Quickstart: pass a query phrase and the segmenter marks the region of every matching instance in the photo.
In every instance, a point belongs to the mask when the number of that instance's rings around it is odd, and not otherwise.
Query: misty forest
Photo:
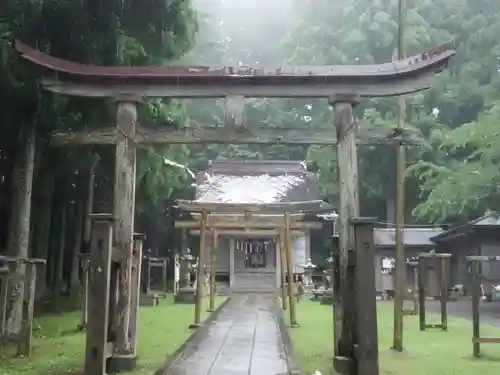
[[[110,125],[115,114],[113,101],[56,95],[42,89],[37,72],[22,61],[12,47],[14,38],[53,56],[83,64],[116,66],[181,64],[186,65],[271,67],[296,65],[373,64],[391,61],[397,57],[398,13],[397,0],[153,0],[96,1],[92,0],[2,0],[0,7],[0,88],[1,126],[0,147],[0,254],[48,259],[37,284],[36,315],[69,311],[79,308],[81,288],[79,255],[90,247],[86,216],[90,203],[92,212],[111,212],[115,152],[105,146],[53,148],[49,141],[51,134]],[[413,55],[452,40],[457,40],[457,54],[448,68],[438,75],[432,89],[407,96],[406,125],[423,139],[406,150],[405,225],[459,225],[500,208],[500,2],[496,0],[408,0],[405,29],[406,54]],[[137,152],[135,231],[146,235],[145,247],[160,256],[171,256],[178,250],[180,236],[172,224],[180,213],[174,208],[176,199],[193,199],[193,176],[175,162],[195,171],[208,160],[223,159],[269,160],[308,160],[317,163],[321,197],[336,206],[338,198],[336,147],[321,146],[174,144],[170,145],[141,145]],[[396,147],[389,145],[364,145],[359,147],[360,214],[390,225],[395,222]],[[255,126],[269,128],[332,129],[333,111],[322,99],[247,99],[245,120]],[[224,107],[219,99],[154,99],[142,103],[139,110],[140,121],[156,128],[211,127],[224,123]],[[396,127],[398,106],[395,98],[363,99],[354,110],[359,124],[382,128]],[[43,357],[20,371],[18,361],[0,367],[3,374],[47,374],[67,365],[62,355],[47,364]],[[46,324],[34,326],[36,338],[61,332],[56,319]],[[320,262],[329,251],[321,241],[312,247],[313,258]],[[20,330],[21,318],[10,322],[9,330]],[[138,374],[153,373],[150,362]],[[145,328],[143,335],[155,335],[155,329]],[[27,212],[31,212],[30,220],[18,220]],[[41,350],[47,357],[55,353]],[[196,249],[196,238],[190,240]],[[174,162],[166,165],[165,158]]]

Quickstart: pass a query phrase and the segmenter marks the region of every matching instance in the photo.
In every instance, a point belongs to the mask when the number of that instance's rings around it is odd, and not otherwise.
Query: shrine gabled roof
[[[236,84],[241,84],[243,78],[246,82],[258,83],[279,84],[313,82],[324,83],[340,82],[344,84],[357,83],[368,80],[375,81],[388,81],[406,78],[410,79],[421,75],[440,72],[455,53],[453,43],[448,43],[402,60],[389,62],[381,64],[363,65],[296,66],[275,68],[271,69],[242,67],[178,66],[150,66],[144,67],[116,66],[98,66],[86,65],[68,61],[54,57],[32,48],[16,40],[15,48],[24,60],[29,61],[49,73],[56,74],[58,79],[65,81],[78,81],[82,82],[105,78],[107,84],[117,83],[132,84],[137,81],[158,84],[165,82],[175,82],[181,80],[185,83],[193,82],[211,85],[215,83]]]
[[[304,163],[297,161],[290,162],[274,161],[215,161],[206,171],[201,173],[197,186],[196,202],[213,203],[247,203],[266,204],[282,202],[295,202],[319,200],[320,196],[315,175],[307,171]]]
[[[459,226],[456,226],[444,231],[431,239],[435,242],[443,242],[461,235],[465,235],[474,229],[500,228],[500,213],[496,212],[488,212],[483,216]]]

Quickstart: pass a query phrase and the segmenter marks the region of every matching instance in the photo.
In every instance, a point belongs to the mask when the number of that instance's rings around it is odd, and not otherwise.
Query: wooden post
[[[338,266],[339,270],[338,281],[339,285],[334,287],[334,291],[338,291],[334,296],[334,312],[335,316],[334,335],[335,356],[349,358],[354,344],[350,330],[353,329],[350,317],[354,314],[356,309],[353,292],[354,286],[349,276],[349,254],[354,246],[354,235],[349,220],[359,216],[358,179],[358,163],[356,139],[356,126],[353,116],[353,105],[357,104],[353,96],[337,96],[330,98],[330,103],[333,107],[338,142],[337,147],[338,179],[340,185],[339,190],[340,199],[339,214],[339,245]]]
[[[8,267],[0,267],[0,355],[2,354],[4,342],[3,343],[6,333],[7,306],[8,299],[9,277],[9,271]]]
[[[218,236],[217,232],[214,228],[213,232],[211,252],[211,271],[210,290],[209,307],[208,312],[214,312],[215,310],[216,282],[217,260]]]
[[[203,286],[205,277],[204,272],[204,261],[206,249],[206,241],[207,225],[208,213],[204,210],[201,215],[200,232],[200,247],[198,261],[196,283],[196,296],[194,318],[194,323],[190,325],[190,328],[197,328],[200,326],[201,318],[201,313],[203,298]]]
[[[422,331],[431,328],[437,328],[446,331],[447,329],[447,308],[448,286],[448,266],[452,255],[449,253],[439,253],[432,252],[428,253],[419,253],[419,294],[420,330]],[[430,261],[433,261],[437,263],[438,267],[440,286],[440,294],[439,298],[440,302],[441,318],[441,324],[427,324],[426,321],[425,301],[426,297],[424,283],[428,278],[428,269]]]
[[[445,332],[447,329],[447,311],[448,289],[448,276],[449,262],[450,258],[438,258],[438,261],[441,263],[439,268],[440,270],[439,272],[441,288],[440,295],[440,300],[441,320],[442,328]]]
[[[86,328],[88,320],[88,303],[89,283],[90,261],[90,253],[80,254],[80,260],[82,272],[82,284],[83,288],[82,297],[82,302],[81,321],[78,327],[78,330],[83,330]]]
[[[414,308],[413,315],[418,315],[418,304],[419,306],[418,290],[419,286],[418,282],[419,278],[418,273],[418,262],[412,262],[414,263],[413,268],[413,276],[414,280],[413,281],[413,293],[412,297],[413,297]]]
[[[280,259],[281,277],[281,289],[282,307],[283,311],[287,309],[287,300],[286,295],[287,297],[286,286],[286,281],[285,277],[287,269],[286,260],[286,242],[285,238],[284,231],[280,231],[279,242]]]
[[[163,292],[165,296],[165,298],[168,294],[168,277],[167,273],[168,267],[168,260],[166,259],[162,259],[162,280]]]
[[[113,227],[113,217],[110,215],[92,215],[92,240],[90,266],[89,299],[89,315],[86,339],[86,349],[84,369],[84,375],[107,375],[106,371],[107,359],[110,358],[113,352],[113,347],[112,343],[108,342],[110,290],[111,284],[110,278],[111,274],[112,239]]]
[[[392,349],[399,351],[403,351],[403,319],[404,299],[406,287],[406,276],[405,261],[404,238],[405,186],[404,185],[405,180],[406,158],[405,144],[402,141],[398,146],[397,152],[396,185],[396,225],[395,242],[396,248],[394,273],[394,309],[393,342]],[[398,9],[398,48],[397,55],[399,61],[405,58],[404,44],[405,18],[406,8],[406,0],[399,0]],[[404,95],[398,98],[398,129],[403,130],[406,114],[406,103]]]
[[[131,302],[131,310],[129,326],[129,338],[130,338],[132,354],[136,355],[137,351],[138,334],[137,333],[139,310],[140,300],[140,295],[142,259],[143,242],[145,238],[144,234],[134,233],[134,256],[132,266],[132,279]]]
[[[114,319],[116,336],[116,352],[122,354],[130,353],[131,347],[128,335],[129,331],[130,311],[131,305],[130,292],[131,294],[133,247],[133,233],[135,206],[136,160],[136,149],[133,139],[135,135],[138,116],[137,105],[141,100],[137,98],[125,97],[118,100],[117,109],[117,128],[122,137],[118,138],[116,147],[115,164],[114,197],[114,206],[113,213],[116,218],[115,228],[114,229],[116,246],[123,257],[120,263],[118,289],[118,300],[116,310],[116,315]]]
[[[476,358],[480,356],[480,316],[479,312],[480,290],[480,261],[471,261],[472,281],[472,314],[473,336],[473,354]]]
[[[426,328],[426,318],[425,303],[426,297],[425,282],[427,278],[427,264],[426,259],[419,258],[418,265],[418,285],[419,307],[419,323],[420,331],[424,331]]]
[[[179,288],[185,288],[190,287],[190,274],[191,270],[190,265],[186,258],[188,254],[187,229],[182,227],[181,231],[182,241],[181,239],[182,244],[181,257],[181,261],[182,263],[180,269],[180,273]]]
[[[28,291],[28,300],[26,316],[23,320],[23,326],[22,337],[19,342],[18,351],[19,356],[29,357],[31,355],[32,343],[33,322],[34,314],[35,293],[36,289],[36,263],[28,263],[27,271]]]
[[[229,285],[230,289],[233,286],[235,274],[234,266],[235,256],[234,258],[235,246],[235,238],[231,236],[230,241],[230,245],[229,252],[230,250],[229,259]]]
[[[417,315],[418,313],[418,266],[419,262],[409,262],[408,264],[412,269],[413,276],[412,299],[412,303],[413,305],[411,309],[403,310],[403,314],[406,315]]]
[[[287,211],[284,216],[284,235],[285,239],[286,261],[287,265],[288,285],[288,298],[290,317],[290,327],[299,327],[296,317],[295,302],[293,290],[294,283],[293,276],[293,262],[292,245],[292,241],[290,229],[290,215]]]
[[[275,284],[278,291],[281,287],[281,268],[280,264],[281,260],[279,245],[279,234],[278,236],[274,238],[274,242],[275,246],[274,245],[275,251],[275,272],[276,270],[275,277]]]
[[[355,335],[357,344],[355,359],[357,371],[352,374],[361,375],[378,375],[379,371],[378,358],[378,344],[377,321],[376,296],[374,262],[375,256],[373,231],[375,219],[361,218],[351,220],[354,227],[355,243],[355,291],[357,303],[357,309],[356,313],[357,327]]]
[[[150,256],[143,256],[143,258],[141,266],[141,291],[143,295],[147,295],[147,296],[151,294],[151,260]]]

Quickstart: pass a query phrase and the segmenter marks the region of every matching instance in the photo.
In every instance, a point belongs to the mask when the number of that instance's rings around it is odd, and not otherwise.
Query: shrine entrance
[[[275,293],[280,284],[279,274],[277,272],[277,265],[280,261],[277,257],[276,242],[275,238],[243,238],[239,239],[235,239],[234,264],[234,272],[232,284],[233,291],[238,292],[248,292],[250,291]]]
[[[243,239],[237,241],[236,246],[237,251],[240,256],[235,257],[235,261],[241,261],[241,254],[244,258],[243,270],[249,270],[276,269],[276,255],[275,242],[274,240],[258,239]],[[235,269],[239,270],[242,268],[240,264],[235,264]]]

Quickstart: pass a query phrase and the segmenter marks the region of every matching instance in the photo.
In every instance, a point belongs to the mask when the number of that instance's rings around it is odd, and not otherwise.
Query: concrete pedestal
[[[157,306],[159,303],[159,296],[157,295],[141,295],[140,298],[139,302],[139,306]]]
[[[324,292],[320,302],[323,305],[333,305],[333,289],[328,289],[324,291]]]
[[[107,367],[107,373],[112,374],[126,372],[130,372],[136,369],[137,365],[137,355],[133,354],[125,355],[116,354],[108,360]]]
[[[175,303],[194,304],[195,304],[196,298],[196,289],[191,287],[183,287],[185,288],[180,288],[176,296],[175,297]]]

